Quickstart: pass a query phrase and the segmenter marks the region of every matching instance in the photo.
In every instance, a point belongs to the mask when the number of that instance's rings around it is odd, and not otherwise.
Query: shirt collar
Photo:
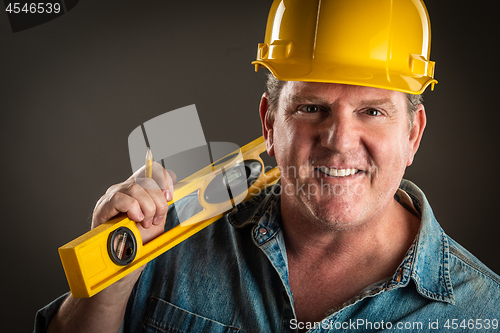
[[[261,245],[275,236],[280,229],[281,223],[280,200],[281,187],[279,181],[278,183],[265,189],[257,196],[239,204],[229,213],[227,217],[230,224],[237,228],[242,228],[248,225],[255,225],[253,232],[254,240],[257,245]]]
[[[415,282],[417,290],[422,296],[434,300],[446,302],[454,304],[454,298],[449,267],[449,245],[447,237],[435,218],[432,209],[423,192],[416,185],[409,181],[403,179],[401,183],[400,187],[411,199],[416,210],[421,218],[421,224],[419,232],[413,244],[410,248],[405,259],[396,273],[395,278],[398,274],[400,283],[407,284],[410,277]]]

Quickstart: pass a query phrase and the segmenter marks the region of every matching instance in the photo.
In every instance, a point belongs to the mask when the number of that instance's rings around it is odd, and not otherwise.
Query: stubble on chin
[[[284,206],[290,208],[294,218],[309,221],[325,232],[331,232],[349,230],[357,227],[364,223],[362,218],[366,212],[367,207],[358,205],[362,200],[363,191],[359,194],[360,186],[355,187],[350,184],[339,185],[333,186],[324,182],[314,183],[300,183],[298,179],[286,181],[282,183],[282,203],[289,203]]]

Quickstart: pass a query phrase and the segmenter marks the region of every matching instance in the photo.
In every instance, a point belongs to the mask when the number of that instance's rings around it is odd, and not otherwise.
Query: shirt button
[[[266,228],[262,227],[259,229],[259,233],[262,235],[266,235],[268,232]]]

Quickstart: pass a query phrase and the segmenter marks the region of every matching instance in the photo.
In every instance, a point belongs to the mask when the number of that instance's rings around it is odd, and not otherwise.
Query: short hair
[[[278,80],[269,72],[268,77],[266,84],[266,88],[268,95],[268,113],[266,116],[269,122],[274,122],[275,113],[278,107],[279,97],[281,93],[282,88],[287,81]],[[407,100],[407,109],[409,121],[409,128],[411,129],[413,122],[415,114],[419,104],[423,104],[423,98],[422,94],[415,94],[405,93]]]

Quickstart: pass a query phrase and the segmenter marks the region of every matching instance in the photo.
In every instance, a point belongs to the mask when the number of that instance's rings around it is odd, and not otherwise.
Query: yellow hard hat
[[[429,61],[430,53],[430,24],[427,11],[422,0],[275,0],[272,5],[267,24],[265,42],[258,45],[257,61],[252,62],[258,71],[259,66],[266,67],[279,80],[341,83],[381,88],[415,94],[421,94],[428,85],[438,83],[434,78],[435,62]]]

